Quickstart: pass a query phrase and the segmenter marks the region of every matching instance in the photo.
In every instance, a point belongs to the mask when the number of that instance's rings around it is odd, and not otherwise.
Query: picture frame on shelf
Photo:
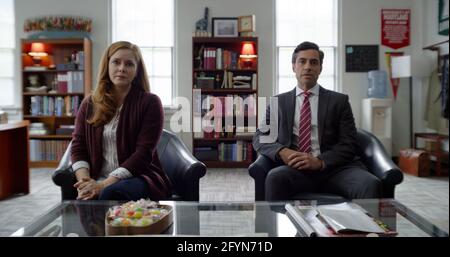
[[[238,19],[238,32],[254,32],[255,30],[255,15],[248,15],[246,16],[239,16]]]
[[[217,18],[212,18],[212,33],[213,37],[238,37],[238,18],[224,17],[219,17]]]

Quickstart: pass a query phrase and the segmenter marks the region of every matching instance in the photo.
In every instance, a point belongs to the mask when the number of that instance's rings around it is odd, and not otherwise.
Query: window
[[[159,96],[164,106],[171,106],[174,93],[174,81],[173,77],[174,71],[173,57],[174,45],[174,0],[112,0],[112,42],[123,40],[129,41],[139,46],[141,50],[149,77],[151,91]]]
[[[15,44],[15,38],[14,5],[13,0],[2,0],[0,3],[0,65],[0,106],[13,106],[17,104],[15,100],[17,95],[15,91],[20,87],[14,87],[15,81],[14,70],[15,64],[14,60]]]
[[[337,35],[337,0],[276,0],[276,37],[277,59],[277,84],[276,93],[282,93],[291,90],[298,84],[292,69],[291,60],[293,51],[298,44],[304,41],[309,41],[317,43],[325,55],[322,72],[319,78],[318,83],[326,89],[336,90],[336,67]]]

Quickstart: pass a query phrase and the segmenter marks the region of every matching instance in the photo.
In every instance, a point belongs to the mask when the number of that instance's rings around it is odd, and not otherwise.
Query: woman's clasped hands
[[[95,180],[91,178],[86,178],[86,177],[81,179],[81,180],[74,184],[74,187],[77,188],[78,194],[77,200],[87,200],[96,199],[100,193],[103,188],[104,187],[102,183]]]

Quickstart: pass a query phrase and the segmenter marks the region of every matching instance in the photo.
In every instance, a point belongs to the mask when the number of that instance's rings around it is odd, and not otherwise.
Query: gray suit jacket
[[[350,163],[355,160],[357,147],[356,130],[354,119],[347,95],[328,90],[320,87],[319,91],[318,114],[318,123],[319,141],[321,154],[317,157],[325,162],[326,170],[335,169]],[[276,137],[272,138],[272,142],[265,142],[260,140],[262,136],[266,136],[270,134],[270,129],[266,130],[260,125],[253,138],[253,147],[258,153],[266,156],[276,162],[280,161],[277,153],[284,147],[289,148],[292,144],[292,139],[294,120],[294,112],[296,96],[295,87],[292,91],[274,96],[278,99],[278,125],[273,127],[278,128],[278,133]],[[266,117],[261,120],[270,125],[270,116],[275,114],[269,105],[266,111]]]

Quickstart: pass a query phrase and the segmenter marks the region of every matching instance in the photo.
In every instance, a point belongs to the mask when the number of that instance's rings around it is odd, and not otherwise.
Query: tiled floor
[[[42,215],[53,206],[60,202],[60,195],[59,188],[54,185],[51,180],[51,169],[33,169],[31,173],[31,193],[27,195],[13,197],[0,201],[0,236],[8,236],[19,228],[28,224],[41,215]],[[426,218],[429,219],[438,226],[448,232],[449,230],[449,182],[448,177],[436,178],[421,178],[405,175],[405,181],[396,187],[396,198],[407,206]],[[249,177],[246,169],[236,169],[232,170],[218,169],[210,169],[205,177],[200,180],[200,201],[224,201],[228,200],[237,201],[253,201],[254,197],[254,184],[253,179]],[[230,234],[245,234],[248,229],[251,229],[254,225],[243,222],[238,228],[230,230]],[[213,223],[218,224],[214,221],[218,217],[208,217],[211,221],[203,224]],[[211,231],[209,228],[204,231]],[[222,215],[218,218],[223,219]]]

